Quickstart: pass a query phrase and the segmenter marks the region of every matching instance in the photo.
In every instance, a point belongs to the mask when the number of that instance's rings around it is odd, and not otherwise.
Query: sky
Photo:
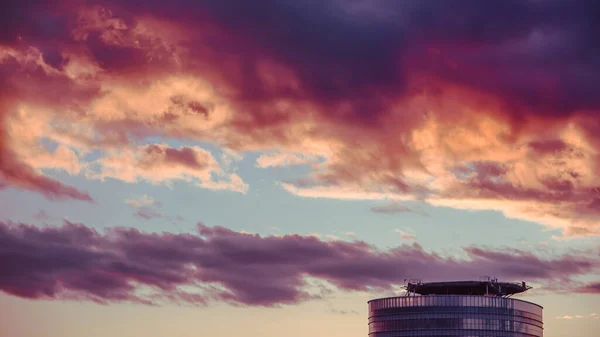
[[[509,282],[526,281],[533,289],[516,297],[544,306],[545,337],[595,337],[600,327],[600,94],[599,2],[591,0],[460,0],[449,2],[426,0],[215,1],[7,0],[0,8],[0,336],[17,337],[121,336],[126,337],[233,335],[260,336],[366,336],[368,299],[402,294],[405,279],[441,280],[477,280],[488,275]]]

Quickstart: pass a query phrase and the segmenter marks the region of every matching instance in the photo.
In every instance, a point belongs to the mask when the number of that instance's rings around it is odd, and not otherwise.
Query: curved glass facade
[[[482,296],[443,295],[431,295],[428,296],[392,297],[369,301],[369,337],[404,337],[413,336],[464,337],[543,337],[542,307],[533,303],[509,298]]]

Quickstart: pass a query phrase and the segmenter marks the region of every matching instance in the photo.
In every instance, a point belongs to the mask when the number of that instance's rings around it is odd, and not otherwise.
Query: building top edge
[[[500,298],[506,300],[517,301],[531,304],[543,309],[543,306],[533,302],[515,298],[502,297],[496,296],[471,295],[459,295],[451,294],[447,295],[420,295],[416,296],[412,295],[391,296],[372,299],[366,302],[369,303],[381,300],[399,298],[407,298],[430,297],[475,297],[479,298],[483,297]]]

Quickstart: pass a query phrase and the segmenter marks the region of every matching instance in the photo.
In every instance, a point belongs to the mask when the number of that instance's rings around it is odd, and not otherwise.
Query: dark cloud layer
[[[202,32],[209,24],[222,30],[227,41],[221,40],[223,53],[245,52],[244,63],[248,65],[245,83],[258,83],[253,62],[270,57],[294,70],[301,79],[301,89],[294,91],[284,90],[277,94],[319,101],[331,107],[348,100],[355,102],[354,111],[369,115],[384,111],[386,101],[405,93],[408,80],[416,71],[496,95],[510,105],[526,107],[532,112],[568,114],[580,109],[597,109],[600,103],[593,88],[598,87],[598,79],[591,74],[599,71],[597,35],[599,28],[596,18],[600,8],[596,1],[490,1],[462,0],[448,4],[432,1],[313,1],[299,3],[292,1],[263,1],[248,3],[229,1],[170,2],[168,6],[159,1],[128,3],[123,10],[131,15],[147,13],[183,22],[187,26]],[[255,99],[277,93],[260,91],[257,85],[238,89],[249,91],[243,96]],[[427,50],[436,50],[433,59]]]
[[[363,114],[361,122],[378,112],[385,112],[386,102],[406,92],[407,82],[415,72],[497,95],[508,104],[526,107],[533,112],[566,114],[583,109],[597,109],[600,103],[594,90],[598,86],[597,77],[591,75],[599,70],[597,33],[599,28],[596,18],[600,8],[596,1],[486,1],[466,0],[445,4],[434,1],[311,1],[299,3],[292,1],[262,1],[247,3],[236,1],[152,1],[119,3],[105,0],[88,2],[32,2],[27,4],[12,1],[4,5],[3,42],[17,44],[19,37],[34,44],[49,40],[72,44],[72,29],[76,26],[77,8],[99,5],[131,27],[140,16],[148,15],[186,27],[188,35],[183,37],[192,54],[205,60],[219,61],[205,54],[206,50],[230,60],[232,55],[241,55],[241,73],[228,79],[242,81],[234,84],[242,99],[252,101],[284,97],[317,101],[332,107],[348,101],[354,101],[354,112]],[[85,41],[95,58],[107,68],[122,69],[121,62],[130,62],[127,67],[144,67],[149,66],[143,49],[99,43],[99,34],[92,31]],[[277,89],[262,86],[256,68],[258,62],[272,59],[293,70],[301,80],[301,86],[295,89],[290,87]],[[60,53],[47,50],[49,64],[59,63]]]
[[[303,278],[308,276],[330,283],[343,290],[389,289],[408,277],[420,277],[427,279],[477,277],[484,273],[507,279],[547,282],[559,280],[568,281],[575,277],[593,272],[599,267],[598,260],[581,255],[565,255],[549,258],[518,250],[495,250],[471,247],[465,249],[468,259],[447,257],[426,251],[417,244],[401,246],[387,251],[381,251],[363,242],[321,241],[316,238],[293,235],[278,237],[265,237],[240,233],[221,227],[210,227],[198,224],[198,234],[143,233],[135,229],[113,228],[102,234],[81,224],[67,222],[59,227],[37,227],[24,224],[0,223],[0,290],[16,296],[35,299],[56,299],[93,300],[101,303],[128,301],[147,303],[170,301],[205,303],[209,301],[225,301],[237,304],[264,306],[299,302],[316,296],[305,289],[306,284]]]

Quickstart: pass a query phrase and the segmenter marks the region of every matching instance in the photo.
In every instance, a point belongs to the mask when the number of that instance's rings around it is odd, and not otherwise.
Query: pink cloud
[[[51,199],[73,199],[91,202],[93,201],[92,197],[87,193],[79,190],[74,187],[67,185],[49,177],[20,161],[16,155],[10,150],[0,144],[0,179],[6,185],[14,186],[25,189],[39,192]]]
[[[108,177],[130,182],[135,182],[139,180],[146,180],[156,183],[167,183],[174,180],[182,180],[195,182],[199,186],[211,189],[226,189],[245,193],[248,187],[236,173],[225,172],[210,152],[199,147],[188,147],[172,148],[163,144],[150,144],[137,147],[134,151],[127,149],[115,152],[99,160],[101,167],[100,173],[90,173],[90,177],[103,179]]]
[[[470,247],[465,248],[466,259],[459,259],[427,251],[417,244],[403,245],[383,252],[361,241],[349,242],[334,240],[322,241],[315,237],[294,235],[264,237],[237,232],[221,227],[209,227],[199,223],[196,234],[146,233],[130,228],[110,228],[103,234],[83,225],[66,221],[61,227],[37,227],[24,224],[0,223],[0,246],[5,257],[0,259],[0,267],[7,275],[0,280],[0,290],[15,296],[34,299],[92,300],[101,303],[131,301],[145,304],[181,301],[203,304],[213,301],[220,301],[253,306],[271,306],[281,304],[290,304],[317,297],[306,289],[306,277],[326,281],[341,290],[389,289],[408,277],[418,277],[432,281],[441,279],[478,277],[484,271],[502,278],[552,283],[557,279],[567,280],[596,272],[600,266],[597,257],[582,255],[563,255],[550,258],[519,250],[500,250]]]
[[[5,153],[1,157],[3,164],[0,171],[0,178],[3,179],[5,184],[39,192],[50,199],[73,199],[91,202],[93,201],[92,197],[86,192],[81,191],[71,186],[66,185],[60,182],[35,171],[30,167],[24,165],[17,161],[9,162],[14,159],[9,154]]]
[[[210,158],[208,157],[206,152],[201,152],[197,149],[193,149],[189,147],[183,147],[176,149],[154,144],[143,147],[143,153],[139,159],[139,166],[145,169],[157,169],[163,165],[180,165],[192,169],[201,170],[205,168]]]
[[[277,152],[271,153],[263,154],[257,158],[256,162],[256,166],[261,168],[278,167],[298,165],[309,164],[314,164],[319,161],[315,158],[310,158],[297,153],[286,153]]]
[[[89,177],[108,177],[134,182],[144,179],[164,183],[174,180],[195,180],[199,187],[244,192],[248,187],[236,173],[216,168],[200,149],[140,146],[151,137],[210,142],[227,150],[293,153],[324,158],[302,182],[281,184],[287,191],[305,197],[382,200],[421,200],[439,206],[503,212],[506,216],[535,222],[563,232],[562,237],[599,235],[599,122],[600,100],[594,90],[600,82],[589,74],[598,72],[600,65],[590,54],[595,50],[592,11],[588,2],[568,6],[544,2],[518,4],[524,16],[516,18],[496,0],[490,6],[471,1],[455,8],[430,1],[386,3],[361,9],[361,20],[355,20],[356,8],[343,2],[327,1],[290,7],[274,1],[249,6],[224,0],[226,5],[204,2],[192,5],[181,2],[168,5],[149,0],[142,11],[126,3],[108,1],[91,7],[77,0],[64,4],[32,4],[22,16],[20,7],[6,6],[7,17],[42,17],[46,20],[8,20],[0,39],[0,108],[0,185],[33,190],[52,198],[92,199],[87,193],[47,177],[40,169],[59,168],[75,175],[82,171]],[[6,125],[25,107],[31,107],[42,126],[9,135]],[[100,149],[104,156],[96,162],[104,168],[95,176],[81,163],[82,155]],[[61,151],[26,150],[43,136],[57,142]],[[262,166],[298,162],[297,158],[263,158]],[[483,22],[495,28],[482,35],[464,27],[477,27]],[[287,28],[272,20],[256,20],[265,14],[282,19]],[[327,27],[327,34],[315,34],[305,27]],[[535,66],[541,56],[549,60],[547,68]],[[424,12],[429,19],[407,21],[404,15],[421,17]],[[211,180],[209,172],[222,172],[222,180]],[[444,20],[448,13],[460,16],[463,20]],[[564,21],[553,19],[569,12]],[[57,22],[49,28],[39,22]]]
[[[18,147],[13,147],[14,142],[11,138],[11,128],[8,118],[19,111],[21,100],[26,100],[35,104],[56,104],[57,98],[66,94],[69,84],[56,75],[41,59],[41,53],[31,53],[23,54],[11,49],[5,48],[0,45],[0,72],[3,78],[0,91],[0,179],[3,185],[12,186],[38,192],[51,199],[75,199],[90,202],[94,201],[89,194],[72,186],[66,185],[44,174],[21,157]],[[25,78],[17,73],[12,69],[20,69],[28,72],[30,76]],[[55,80],[55,84],[51,87],[44,86],[41,82],[48,79]],[[76,100],[65,99],[64,102],[75,102]]]

